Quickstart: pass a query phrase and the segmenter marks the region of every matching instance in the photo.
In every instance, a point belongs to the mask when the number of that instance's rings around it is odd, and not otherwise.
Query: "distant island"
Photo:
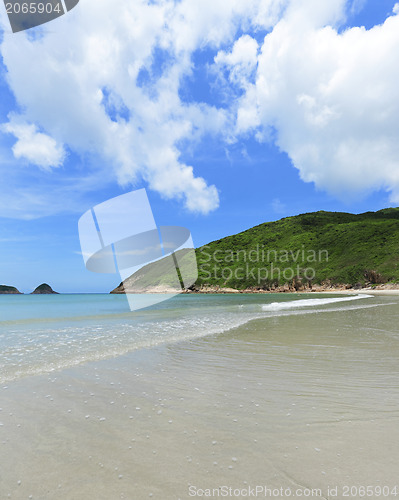
[[[2,285],[0,285],[0,294],[22,294],[18,289],[12,286]]]
[[[40,285],[31,293],[34,294],[58,294],[58,292],[55,292],[48,284],[44,283]]]
[[[44,283],[40,285],[30,294],[58,294],[58,292],[55,292],[48,284]],[[16,287],[4,285],[0,285],[0,294],[20,294],[22,295],[23,293],[19,291]]]
[[[284,218],[274,222],[267,222],[232,236],[225,237],[196,249],[199,275],[195,283],[185,293],[318,291],[335,289],[388,288],[399,288],[399,208],[388,208],[375,212],[368,212],[358,215],[347,213],[322,211]],[[153,281],[153,287],[148,286],[151,277],[155,276],[162,260],[144,267],[121,283],[112,293],[164,292],[171,288],[171,277],[164,273],[161,279]]]

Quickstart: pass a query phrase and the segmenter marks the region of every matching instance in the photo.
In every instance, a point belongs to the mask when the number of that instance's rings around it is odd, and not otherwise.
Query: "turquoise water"
[[[327,311],[353,308],[376,307],[391,298],[376,298],[368,295],[342,296],[276,294],[248,295],[244,294],[228,295],[180,295],[153,307],[134,312],[129,311],[126,297],[122,295],[96,294],[77,295],[0,296],[0,383],[26,376],[54,371],[70,367],[89,361],[113,357],[138,349],[220,333],[239,326],[253,319],[285,315],[306,314],[318,314]]]

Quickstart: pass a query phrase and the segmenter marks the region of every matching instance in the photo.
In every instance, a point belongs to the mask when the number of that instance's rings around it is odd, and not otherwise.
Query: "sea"
[[[131,312],[125,295],[82,295],[0,296],[0,498],[54,500],[143,500],[147,499],[182,500],[193,498],[251,498],[301,498],[340,499],[385,498],[393,500],[399,497],[398,463],[399,415],[399,296],[374,296],[372,292],[347,295],[329,294],[278,294],[180,295],[149,308]],[[137,295],[138,304],[146,299]]]
[[[87,362],[115,357],[135,350],[217,334],[231,330],[256,319],[309,314],[319,315],[351,309],[363,309],[379,307],[397,302],[395,298],[377,298],[367,294],[344,296],[323,296],[311,294],[272,294],[178,295],[155,306],[131,313],[125,295],[95,294],[63,294],[57,295],[0,295],[0,384],[26,376],[52,372]],[[138,304],[143,298],[138,294],[135,298]]]

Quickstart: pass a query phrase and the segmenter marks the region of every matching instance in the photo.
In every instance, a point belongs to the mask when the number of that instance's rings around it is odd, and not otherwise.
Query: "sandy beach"
[[[145,500],[238,499],[299,500],[399,500],[399,0],[4,0],[0,23],[0,500]]]
[[[399,398],[398,372],[399,336],[397,332],[399,304],[396,298],[381,297],[351,306],[345,311],[332,307],[328,311],[272,317],[254,321],[221,334],[163,345],[45,375],[22,378],[1,387],[0,422],[1,462],[0,487],[2,498],[51,500],[170,499],[199,498],[202,490],[230,487],[242,492],[254,486],[289,489],[297,495],[314,490],[319,498],[332,498],[330,489],[337,486],[340,499],[345,485],[395,486],[397,482]]]

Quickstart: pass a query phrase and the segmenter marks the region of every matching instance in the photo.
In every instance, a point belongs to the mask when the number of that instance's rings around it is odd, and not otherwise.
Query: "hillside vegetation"
[[[277,285],[296,282],[318,284],[324,283],[358,285],[392,282],[399,282],[399,208],[390,208],[374,212],[369,212],[357,215],[322,211],[285,218],[275,222],[265,223],[238,234],[215,241],[196,250],[199,272],[199,276],[196,285],[212,285],[242,289],[257,287],[267,289]]]
[[[12,286],[2,285],[0,285],[0,294],[21,294],[21,292],[16,288]]]

